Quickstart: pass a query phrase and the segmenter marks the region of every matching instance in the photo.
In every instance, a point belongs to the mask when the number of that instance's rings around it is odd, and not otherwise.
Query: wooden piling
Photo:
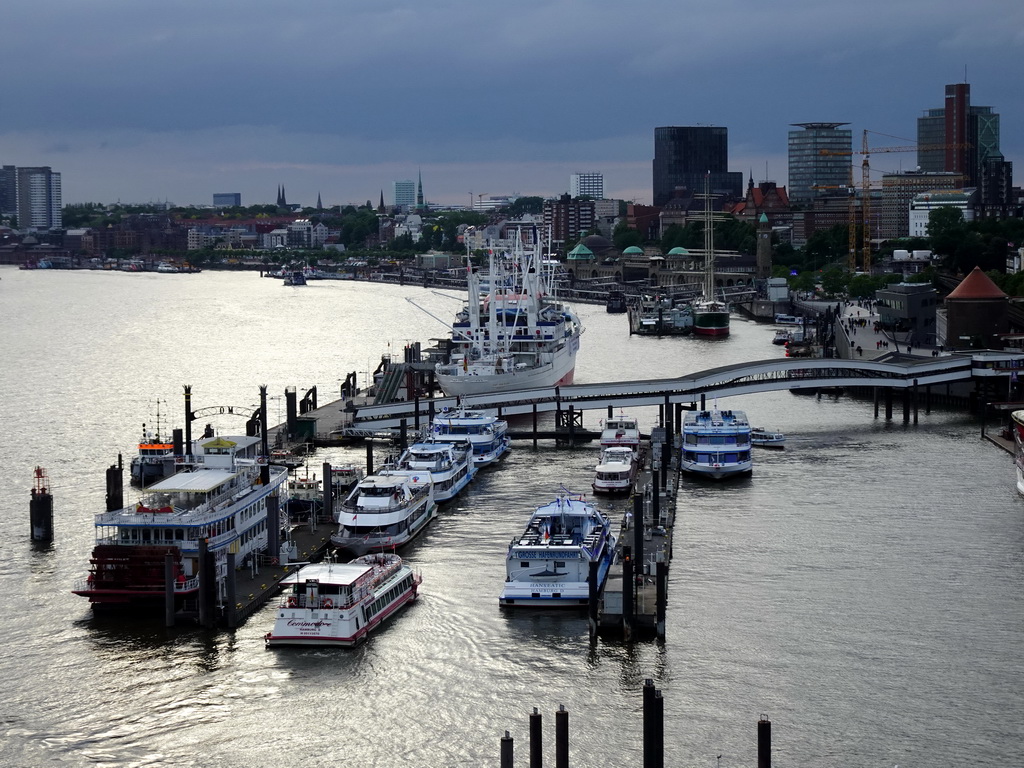
[[[762,714],[758,722],[757,729],[758,759],[758,768],[771,768],[771,722],[766,715]]]
[[[530,768],[543,768],[542,735],[542,717],[535,706],[529,720],[530,746]]]
[[[555,714],[555,768],[569,768],[569,738],[568,711],[564,709],[564,705],[560,705]]]
[[[514,768],[514,741],[507,729],[500,741],[500,768]]]

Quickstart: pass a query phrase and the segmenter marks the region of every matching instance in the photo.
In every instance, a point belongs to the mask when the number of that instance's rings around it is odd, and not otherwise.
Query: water
[[[163,628],[159,620],[101,621],[69,589],[85,572],[93,540],[92,515],[103,508],[103,470],[122,450],[128,459],[143,422],[153,423],[158,398],[164,425],[181,426],[181,384],[194,385],[195,405],[253,405],[264,382],[272,394],[316,384],[325,402],[350,370],[371,371],[383,352],[445,331],[406,298],[447,319],[459,303],[419,288],[324,281],[296,289],[246,274],[156,275],[2,271],[0,275],[0,424],[0,519],[10,534],[0,542],[0,584],[9,606],[0,628],[0,678],[5,682],[0,763],[13,766],[271,766],[332,761],[350,766],[497,766],[498,740],[507,728],[516,739],[517,765],[528,764],[528,714],[536,705],[545,716],[546,761],[553,765],[553,713],[561,703],[569,710],[573,766],[641,764],[641,682],[652,677],[665,696],[667,765],[750,766],[756,763],[756,721],[762,713],[772,718],[775,766],[1014,766],[1024,748],[1024,698],[1019,655],[1024,637],[1024,516],[1008,456],[978,438],[975,423],[957,413],[935,412],[915,426],[873,420],[870,402],[769,393],[724,401],[761,425],[788,433],[785,452],[758,451],[752,479],[718,485],[683,484],[670,585],[667,642],[626,646],[606,639],[590,646],[584,617],[546,613],[502,613],[497,609],[505,548],[533,505],[550,500],[560,483],[585,491],[598,453],[593,445],[570,451],[520,442],[502,465],[486,472],[404,554],[423,575],[422,598],[361,649],[264,649],[274,610],[268,606],[235,633]],[[629,337],[624,316],[582,305],[586,331],[577,367],[577,382],[684,375],[703,368],[781,355],[770,328],[736,320],[728,341]],[[28,540],[28,493],[35,464],[47,467],[53,488],[56,532],[52,547],[34,547]],[[363,461],[364,450],[329,451],[324,457]],[[650,427],[657,409],[640,409],[641,422]],[[241,430],[239,419],[216,426]]]

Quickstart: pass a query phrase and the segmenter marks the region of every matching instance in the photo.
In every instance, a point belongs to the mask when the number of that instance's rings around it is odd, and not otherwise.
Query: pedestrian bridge
[[[657,406],[669,403],[695,404],[704,396],[720,398],[781,390],[815,390],[820,388],[869,387],[904,389],[998,377],[1008,380],[1024,367],[1024,353],[982,351],[977,353],[947,354],[937,357],[921,357],[897,353],[870,360],[855,359],[789,358],[749,362],[700,371],[689,376],[667,379],[653,379],[561,386],[464,397],[459,400],[449,397],[357,407],[346,433],[372,432],[401,426],[403,419],[408,426],[446,408],[464,407],[494,410],[505,416],[554,411],[604,409],[615,407]]]

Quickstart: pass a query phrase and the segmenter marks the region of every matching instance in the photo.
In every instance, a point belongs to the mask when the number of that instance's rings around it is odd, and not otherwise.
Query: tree
[[[643,238],[639,231],[631,228],[625,222],[621,222],[615,226],[612,239],[615,247],[621,251],[632,246],[642,246],[643,242]]]
[[[823,270],[821,277],[821,286],[824,293],[829,296],[835,296],[845,292],[848,283],[849,277],[845,270],[835,265],[832,265]]]

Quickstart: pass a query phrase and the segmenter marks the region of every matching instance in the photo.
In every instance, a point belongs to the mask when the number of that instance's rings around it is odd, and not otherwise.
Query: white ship
[[[539,242],[529,252],[519,246],[511,256],[490,257],[488,290],[482,291],[479,274],[471,267],[468,278],[468,302],[452,325],[453,350],[448,364],[438,364],[436,371],[439,386],[451,397],[570,384],[573,379],[576,357],[583,328],[581,322],[569,307],[554,298],[552,268],[541,261]]]

